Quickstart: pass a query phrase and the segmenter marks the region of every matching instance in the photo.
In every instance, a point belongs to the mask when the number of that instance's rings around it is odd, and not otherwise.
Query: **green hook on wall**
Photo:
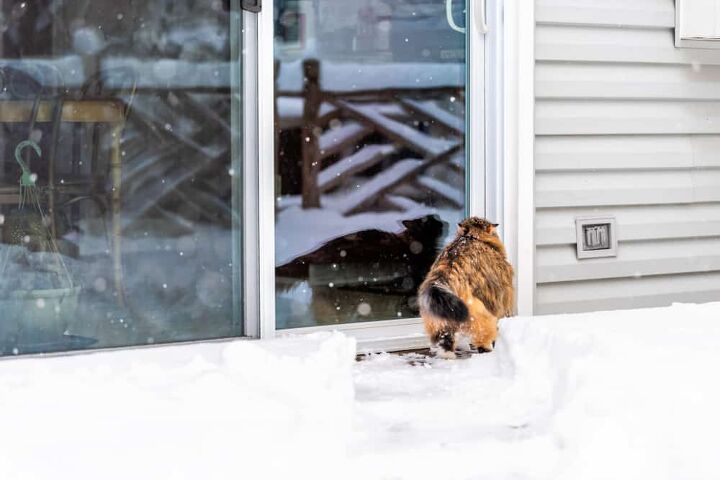
[[[34,186],[36,177],[30,170],[26,163],[22,160],[21,156],[22,150],[28,147],[32,147],[36,154],[41,158],[42,152],[40,146],[35,142],[31,140],[24,140],[17,145],[14,152],[16,161],[20,166],[22,170],[22,173],[20,181],[20,185],[24,187],[30,187]]]

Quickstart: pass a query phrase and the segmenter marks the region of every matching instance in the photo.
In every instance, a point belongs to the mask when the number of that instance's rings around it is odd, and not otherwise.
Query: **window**
[[[2,231],[0,256],[0,355],[157,343],[242,335],[239,195],[241,176],[238,101],[240,15],[235,2],[211,1],[138,2],[130,0],[61,0],[9,1],[1,3],[5,24],[0,43],[0,150],[0,215]]]

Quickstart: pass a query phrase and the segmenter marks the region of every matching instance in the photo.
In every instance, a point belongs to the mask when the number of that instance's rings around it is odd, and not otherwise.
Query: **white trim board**
[[[486,75],[487,56],[486,47],[486,34],[482,30],[478,21],[479,17],[477,9],[485,7],[485,2],[474,1],[469,3],[466,20],[470,27],[466,29],[466,41],[467,51],[466,56],[468,63],[466,106],[468,117],[466,136],[467,162],[466,178],[467,186],[467,200],[466,211],[467,215],[484,217],[488,215],[486,200],[487,180],[487,147],[486,136],[487,132]],[[474,135],[473,132],[482,132],[482,135]]]
[[[504,47],[505,58],[504,63],[504,161],[505,173],[503,183],[505,238],[511,262],[515,267],[517,296],[517,314],[522,315],[532,315],[534,311],[535,282],[534,277],[534,260],[535,256],[534,233],[535,208],[534,203],[534,33],[534,3],[521,0],[505,0]]]
[[[497,223],[501,224],[499,228],[501,236],[505,238],[503,191],[504,160],[503,137],[504,111],[503,106],[504,99],[503,36],[503,0],[487,1],[487,14],[488,24],[492,26],[485,36],[486,55],[485,62],[485,126],[485,217]]]
[[[243,20],[242,33],[243,38],[242,51],[240,55],[242,82],[242,134],[241,139],[242,147],[242,195],[243,227],[240,235],[243,246],[242,262],[243,282],[244,335],[255,338],[260,336],[259,321],[260,311],[258,285],[260,267],[258,253],[259,244],[258,231],[259,222],[258,172],[258,125],[257,108],[258,104],[257,71],[258,58],[257,53],[257,15],[243,10],[242,15]]]
[[[258,115],[259,209],[258,227],[259,231],[259,244],[258,248],[259,268],[258,292],[259,300],[259,332],[261,338],[273,338],[275,333],[275,196],[274,93],[274,61],[268,61],[274,58],[273,15],[274,9],[273,0],[265,0],[262,11],[258,14],[258,58],[266,61],[258,61]]]

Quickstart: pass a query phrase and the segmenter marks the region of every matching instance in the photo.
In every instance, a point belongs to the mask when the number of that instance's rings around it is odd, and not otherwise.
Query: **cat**
[[[433,264],[418,292],[421,317],[437,356],[444,358],[455,358],[454,348],[457,334],[468,335],[472,344],[482,353],[493,350],[497,333],[497,322],[499,318],[512,315],[514,302],[513,269],[507,259],[506,250],[496,231],[498,225],[477,217],[470,217],[459,223],[456,237],[440,254]]]

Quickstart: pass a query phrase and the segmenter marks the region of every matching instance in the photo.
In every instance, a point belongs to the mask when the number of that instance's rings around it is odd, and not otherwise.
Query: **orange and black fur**
[[[481,352],[492,351],[497,334],[497,323],[498,319],[512,314],[514,301],[513,270],[506,258],[506,251],[496,232],[497,225],[477,217],[470,217],[459,224],[456,238],[439,255],[419,289],[419,305],[425,328],[438,355],[447,358],[454,358],[456,334],[464,334],[470,337],[471,343]]]

